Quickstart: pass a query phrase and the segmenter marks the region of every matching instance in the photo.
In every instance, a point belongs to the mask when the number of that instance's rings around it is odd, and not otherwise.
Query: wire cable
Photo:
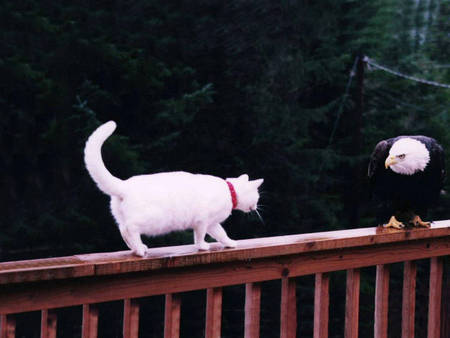
[[[369,65],[373,67],[384,71],[394,75],[397,76],[410,80],[424,84],[440,87],[446,88],[450,89],[450,85],[441,83],[435,81],[431,81],[404,74],[377,63],[370,58],[366,56],[365,56],[363,60],[365,62]]]

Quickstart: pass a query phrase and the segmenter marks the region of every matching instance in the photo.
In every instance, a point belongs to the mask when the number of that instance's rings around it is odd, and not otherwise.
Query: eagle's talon
[[[411,222],[414,226],[419,227],[430,228],[431,222],[425,221],[424,221],[419,217],[421,216],[415,215],[411,221]]]
[[[391,216],[391,217],[388,223],[383,226],[386,228],[392,228],[399,229],[403,229],[405,226],[402,222],[398,221],[395,216]]]

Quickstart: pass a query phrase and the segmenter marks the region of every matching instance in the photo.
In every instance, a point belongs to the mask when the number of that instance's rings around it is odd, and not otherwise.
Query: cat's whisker
[[[258,203],[257,209],[258,211],[263,212],[267,210],[267,206],[263,205],[259,205]]]
[[[262,224],[266,224],[265,223],[257,209],[253,210],[255,211],[260,220],[261,220]]]

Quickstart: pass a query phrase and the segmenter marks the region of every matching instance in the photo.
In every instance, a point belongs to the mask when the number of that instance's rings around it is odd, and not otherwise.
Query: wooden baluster
[[[416,273],[417,269],[415,261],[405,261],[404,264],[403,292],[402,299],[402,338],[414,338],[415,315],[416,277]]]
[[[179,294],[166,294],[165,299],[165,313],[164,336],[166,338],[178,338],[180,334],[180,318],[181,298]]]
[[[45,309],[46,310],[41,310],[41,333],[40,337],[43,338],[56,338],[57,330],[57,317],[56,310],[52,309],[47,310]]]
[[[98,308],[96,304],[84,304],[83,307],[82,331],[82,338],[96,338],[98,333]]]
[[[137,338],[139,334],[139,309],[140,311],[139,301],[136,299],[124,299],[124,304],[123,327],[123,338]]]
[[[13,338],[15,337],[15,333],[16,323],[14,315],[6,315],[2,314],[4,315],[0,315],[0,338]]]
[[[281,290],[281,306],[280,329],[280,338],[287,338],[296,337],[297,323],[296,295],[296,282],[294,278],[283,277],[281,281],[282,281]]]
[[[443,278],[442,282],[443,286],[441,296],[441,323],[440,332],[441,338],[450,338],[450,280],[449,271],[447,263],[444,263],[445,269],[443,272]],[[442,257],[440,258],[445,259],[444,262],[448,262],[448,255],[446,258]]]
[[[360,286],[360,269],[351,269],[347,271],[346,296],[345,324],[345,338],[358,338],[359,318],[359,308]]]
[[[261,283],[246,283],[245,309],[245,327],[244,338],[259,338],[260,332],[260,313],[261,291]]]
[[[328,337],[329,306],[329,273],[316,273],[315,288],[314,311],[314,338],[324,338]]]
[[[221,328],[222,306],[222,288],[207,288],[207,302],[206,317],[205,338],[217,338],[221,336]]]
[[[440,338],[441,334],[440,332],[441,326],[441,305],[442,293],[443,271],[443,261],[441,257],[433,257],[430,261],[430,268],[429,291],[429,296],[428,319],[428,338]]]
[[[388,326],[388,314],[389,282],[389,265],[377,265],[376,276],[375,303],[374,326],[374,338],[387,338]]]

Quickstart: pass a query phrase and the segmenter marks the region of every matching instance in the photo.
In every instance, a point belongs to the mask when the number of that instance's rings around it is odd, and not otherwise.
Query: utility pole
[[[362,137],[364,102],[364,74],[366,62],[364,60],[364,56],[361,52],[358,57],[356,72],[356,81],[357,83],[355,97],[355,108],[352,115],[352,123],[351,127],[352,133],[351,139],[352,143],[351,149],[352,149],[350,156],[354,157],[355,161],[351,171],[352,172],[353,184],[349,198],[350,202],[349,215],[350,226],[355,227],[359,226],[361,215],[361,204],[363,181],[363,164],[361,160],[362,150]]]

